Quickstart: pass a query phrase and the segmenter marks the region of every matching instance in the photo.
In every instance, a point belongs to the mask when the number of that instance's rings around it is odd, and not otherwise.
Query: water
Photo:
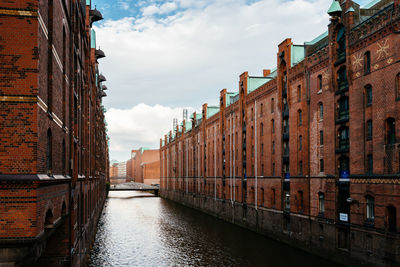
[[[332,263],[244,229],[202,213],[163,199],[154,197],[142,197],[149,195],[145,193],[133,192],[123,192],[110,192],[100,220],[95,243],[92,251],[90,266],[328,266],[337,266]]]

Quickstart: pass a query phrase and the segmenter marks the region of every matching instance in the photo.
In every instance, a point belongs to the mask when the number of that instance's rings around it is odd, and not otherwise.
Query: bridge
[[[130,182],[126,182],[128,183],[124,183],[115,185],[111,185],[109,191],[139,191],[150,192],[157,196],[158,196],[159,190],[159,186],[147,185],[142,183]]]

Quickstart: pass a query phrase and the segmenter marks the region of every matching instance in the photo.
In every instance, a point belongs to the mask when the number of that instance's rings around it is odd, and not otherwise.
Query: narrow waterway
[[[101,217],[95,243],[90,258],[90,266],[328,266],[336,266],[335,264],[272,240],[260,235],[202,213],[161,198],[151,197],[145,197],[148,193],[130,192],[110,192]]]

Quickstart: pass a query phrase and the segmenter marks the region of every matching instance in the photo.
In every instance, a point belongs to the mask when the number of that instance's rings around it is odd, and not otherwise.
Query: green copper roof
[[[143,154],[144,151],[149,150],[151,149],[144,147],[142,147],[138,150]]]
[[[91,5],[91,0],[86,0],[86,5],[90,5],[89,6]]]
[[[190,121],[188,122],[186,122],[185,128],[186,126],[185,131],[186,132],[191,131],[192,127],[192,122]]]
[[[303,44],[308,45],[313,45],[320,41],[328,36],[328,31],[327,31],[323,33],[311,41],[310,42],[306,42]]]
[[[207,109],[207,119],[211,117],[217,113],[219,112],[219,107],[212,106],[208,106]]]
[[[370,2],[363,6],[361,7],[364,9],[369,9],[373,7],[375,5],[381,1],[382,0],[374,0]]]
[[[91,48],[96,48],[96,33],[94,29],[92,29],[91,32]]]
[[[303,45],[292,45],[291,48],[291,67],[292,67],[303,60],[305,56],[305,50]]]
[[[269,81],[272,78],[266,77],[248,77],[248,84],[247,92],[248,94],[255,90]]]
[[[341,12],[342,10],[338,1],[336,0],[334,0],[329,9],[329,10],[326,12],[330,15],[337,12]]]

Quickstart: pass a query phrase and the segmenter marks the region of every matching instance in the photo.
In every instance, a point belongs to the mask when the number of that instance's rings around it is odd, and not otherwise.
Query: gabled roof
[[[207,119],[211,117],[217,113],[218,113],[220,108],[216,106],[208,106],[207,109]]]

